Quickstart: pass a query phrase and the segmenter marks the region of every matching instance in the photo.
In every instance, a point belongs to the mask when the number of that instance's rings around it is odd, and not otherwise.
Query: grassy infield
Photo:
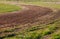
[[[20,10],[21,8],[15,5],[4,4],[0,3],[0,13],[10,12]]]
[[[29,29],[25,31],[25,33],[21,33],[13,37],[7,37],[3,39],[43,39],[44,36],[48,35],[49,36],[50,36],[49,39],[60,39],[60,29],[59,29],[60,28],[60,20],[51,24],[48,25],[37,25],[36,27],[34,26]],[[42,2],[34,2],[32,3],[32,2],[29,3],[28,2],[25,2],[29,4],[35,4],[35,5],[48,6],[48,7],[55,8],[55,9],[60,9],[60,5],[59,4],[47,4]],[[10,8],[4,8],[4,5],[2,5],[0,4],[1,5],[0,7],[3,6],[3,8],[0,9],[0,12],[10,12],[10,11],[18,10],[19,8],[13,8],[12,10],[10,5],[8,5]],[[42,27],[42,29],[40,29],[40,26]],[[3,10],[3,9],[6,9],[6,10]],[[45,26],[44,28],[43,26]],[[12,6],[15,7],[15,6]],[[2,9],[2,10],[1,9]],[[10,9],[10,10],[9,10]],[[58,30],[58,31],[57,30]],[[56,32],[57,31],[57,32]]]

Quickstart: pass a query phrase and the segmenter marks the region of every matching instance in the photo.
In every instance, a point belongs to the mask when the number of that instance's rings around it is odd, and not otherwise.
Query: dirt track
[[[47,22],[52,20],[56,18],[59,18],[54,16],[55,14],[54,15],[53,10],[49,9],[50,8],[43,7],[32,5],[21,5],[22,7],[26,7],[22,10],[17,12],[14,12],[10,14],[11,13],[7,14],[0,15],[0,27],[5,27],[10,26],[14,25],[12,26],[24,24],[31,23],[31,24],[37,22],[43,23],[47,23]]]
[[[36,22],[38,19],[36,18],[38,18],[45,15],[49,14],[53,11],[52,10],[44,7],[35,6],[29,5],[22,5],[23,7],[27,7],[28,9],[27,10],[24,8],[25,9],[19,12],[15,12],[10,14],[0,15],[0,19],[1,17],[0,22],[0,26],[3,25],[4,26],[5,25],[10,26],[10,25],[15,24],[16,25],[17,24],[21,24],[32,23]],[[9,25],[7,25],[7,24],[11,24]]]

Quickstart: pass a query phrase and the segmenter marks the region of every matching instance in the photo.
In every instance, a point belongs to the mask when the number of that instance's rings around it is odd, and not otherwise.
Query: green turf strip
[[[9,12],[17,11],[21,9],[21,7],[14,5],[4,4],[0,4],[0,13]]]

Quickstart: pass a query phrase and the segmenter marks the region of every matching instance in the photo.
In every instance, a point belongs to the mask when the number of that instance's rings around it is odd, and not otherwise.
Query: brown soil
[[[6,24],[11,24],[11,25],[15,23],[16,24],[20,24],[33,23],[37,21],[35,20],[39,20],[37,18],[51,13],[53,11],[51,9],[43,7],[38,6],[26,5],[21,5],[30,9],[26,10],[25,11],[25,7],[24,10],[23,10],[19,12],[15,12],[10,14],[0,15],[0,19],[1,17],[0,22],[0,28],[2,24],[5,28],[4,24],[5,25]],[[9,26],[10,25],[8,25],[8,26]]]

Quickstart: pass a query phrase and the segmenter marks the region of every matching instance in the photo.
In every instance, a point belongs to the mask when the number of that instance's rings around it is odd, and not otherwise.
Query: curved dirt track
[[[57,18],[59,18],[59,16],[60,14],[56,16],[54,16],[60,12],[55,13],[57,12],[53,12],[53,10],[45,7],[43,7],[32,5],[21,5],[23,9],[23,10],[11,13],[4,14],[0,15],[0,28],[4,27],[2,28],[9,27],[17,25],[22,25],[30,23],[31,24],[37,22],[41,23],[42,24],[48,24],[46,23],[51,22],[51,20],[53,20]]]
[[[23,8],[25,9],[19,12],[15,12],[10,14],[0,15],[0,19],[1,17],[0,22],[0,28],[2,24],[4,27],[5,23],[7,26],[10,26],[6,24],[12,24],[10,25],[15,24],[20,24],[33,23],[35,22],[39,19],[37,18],[51,13],[53,11],[51,9],[43,7],[30,5],[22,5],[22,7],[27,7],[28,9]]]
[[[33,5],[21,5],[23,9],[20,11],[6,14],[0,15],[0,29],[1,27],[5,27],[9,26],[7,27],[18,25],[30,23],[33,24],[31,23],[39,22],[44,24],[47,23],[47,22],[57,18],[59,18],[53,15],[54,14],[52,9],[51,9],[44,7],[37,6]],[[60,15],[60,14],[59,13],[59,15]]]

